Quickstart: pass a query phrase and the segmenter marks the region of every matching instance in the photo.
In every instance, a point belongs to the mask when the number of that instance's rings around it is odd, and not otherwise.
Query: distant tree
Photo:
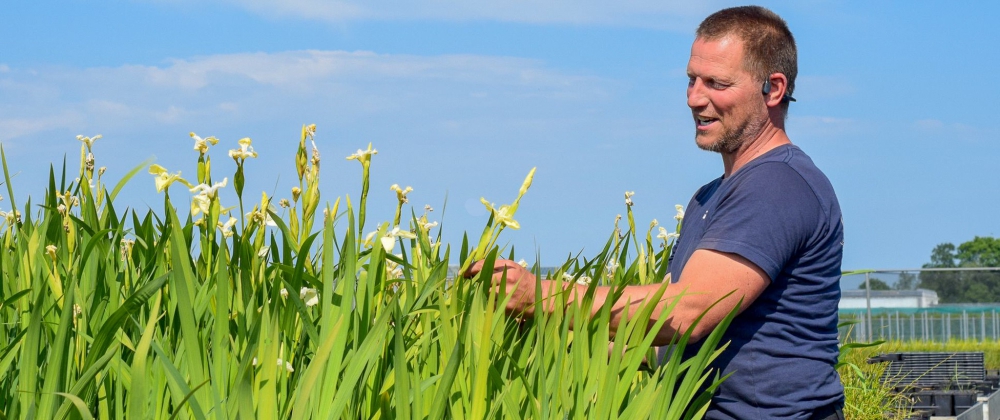
[[[1000,238],[982,237],[977,236],[971,241],[965,242],[958,247],[958,252],[956,256],[959,261],[961,266],[982,267],[1000,267]]]
[[[899,277],[893,288],[897,290],[914,290],[917,286],[917,278],[914,274],[907,272],[901,272]]]
[[[919,287],[936,291],[941,303],[971,303],[1000,302],[1000,272],[993,271],[936,272],[925,271],[919,275]],[[930,263],[924,265],[924,268],[1000,267],[1000,238],[984,237],[977,237],[972,240],[965,242],[957,247],[950,243],[943,243],[936,246],[932,251]]]
[[[868,282],[870,283],[871,290],[875,291],[876,290],[891,290],[891,287],[887,283],[880,279],[876,278],[869,278]],[[859,285],[859,289],[865,289],[865,283],[863,282]]]
[[[932,251],[930,264],[924,264],[924,268],[952,268],[956,267],[956,250],[954,245],[950,243],[943,243],[936,246]]]

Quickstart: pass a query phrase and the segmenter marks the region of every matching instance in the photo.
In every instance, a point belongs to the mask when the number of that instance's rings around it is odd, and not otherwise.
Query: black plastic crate
[[[924,413],[930,416],[954,416],[962,413],[977,404],[978,391],[964,391],[960,390],[946,391],[915,391],[908,394],[913,402],[912,410],[917,413]]]
[[[883,354],[870,359],[868,363],[890,362],[881,379],[883,383],[888,382],[900,387],[931,388],[979,388],[986,380],[983,352],[911,352]]]

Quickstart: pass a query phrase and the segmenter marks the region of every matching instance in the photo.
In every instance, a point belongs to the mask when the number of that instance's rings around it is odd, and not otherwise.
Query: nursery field
[[[647,326],[658,329],[672,305],[655,314],[653,305],[641,307],[613,334],[609,333],[610,303],[595,315],[559,295],[554,303],[568,309],[528,321],[508,317],[488,271],[476,278],[448,277],[449,265],[468,267],[473,260],[522,257],[496,245],[503,230],[519,228],[515,217],[519,202],[531,185],[533,170],[507,205],[482,200],[491,213],[481,234],[453,245],[441,243],[441,230],[430,208],[414,209],[408,205],[409,188],[377,186],[376,193],[397,195],[394,220],[366,220],[370,165],[378,152],[371,147],[323,164],[358,165],[364,179],[357,197],[320,198],[320,158],[313,125],[302,127],[298,148],[288,158],[297,183],[279,197],[243,192],[247,170],[257,156],[248,137],[220,156],[236,160],[235,173],[214,174],[211,165],[218,139],[192,134],[191,179],[182,178],[179,168],[140,165],[120,180],[104,180],[99,136],[81,137],[80,168],[53,167],[45,193],[19,203],[6,158],[2,153],[7,211],[0,216],[0,418],[19,419],[227,419],[231,418],[498,419],[665,419],[700,418],[719,376],[706,368],[717,353],[719,337],[729,318],[710,335],[698,356],[682,361],[679,354],[689,337],[678,337],[668,362],[656,365]],[[595,255],[568,260],[551,278],[561,281],[620,286],[655,282],[666,274],[666,261],[676,235],[653,223],[639,231],[627,204],[624,219],[610,227],[606,247]],[[125,183],[144,183],[162,193],[163,211],[139,212],[114,206]],[[237,201],[221,203],[219,190],[233,188]],[[581,302],[586,307],[593,296],[593,286]]]
[[[839,371],[845,390],[846,399],[845,416],[849,419],[862,420],[891,419],[908,419],[910,403],[906,398],[892,394],[893,386],[880,383],[879,379],[887,367],[886,363],[869,364],[866,360],[880,354],[910,352],[983,352],[986,370],[1000,370],[1000,342],[995,341],[961,340],[952,340],[945,342],[898,341],[885,342],[876,346],[853,349],[844,353]]]

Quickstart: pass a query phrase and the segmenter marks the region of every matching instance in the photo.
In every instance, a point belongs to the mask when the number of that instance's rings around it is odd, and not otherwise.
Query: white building
[[[873,290],[870,292],[871,302],[871,308],[926,308],[938,305],[938,296],[935,291],[923,289],[916,290]],[[862,289],[854,289],[852,290],[843,290],[841,300],[839,304],[839,309],[866,309],[866,290]]]

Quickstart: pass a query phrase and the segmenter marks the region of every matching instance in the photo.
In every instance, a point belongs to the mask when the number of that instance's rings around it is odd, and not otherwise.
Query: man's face
[[[759,134],[768,119],[767,110],[761,91],[761,83],[743,68],[743,42],[733,35],[715,40],[695,39],[687,69],[689,80],[687,91],[687,102],[692,111],[696,128],[696,143],[701,149],[723,153],[732,153]]]

